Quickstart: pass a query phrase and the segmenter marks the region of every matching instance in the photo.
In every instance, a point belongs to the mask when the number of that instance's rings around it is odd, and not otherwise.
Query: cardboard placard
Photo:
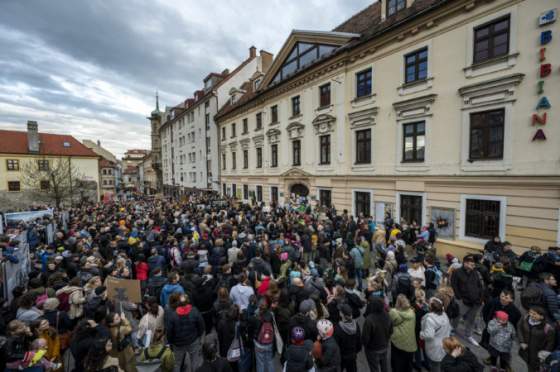
[[[109,299],[118,301],[125,300],[135,303],[141,303],[142,299],[140,283],[140,280],[122,279],[111,277],[107,277],[105,281],[105,285],[107,288],[107,294]],[[119,292],[123,292],[124,298],[119,298]]]

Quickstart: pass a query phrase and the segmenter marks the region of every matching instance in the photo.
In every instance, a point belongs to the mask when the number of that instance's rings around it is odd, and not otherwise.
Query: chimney
[[[256,48],[255,46],[251,46],[249,49],[249,57],[252,58],[256,57]]]
[[[229,75],[230,72],[229,69],[228,70],[227,68],[223,70],[221,74],[221,75],[225,77],[225,76]]]
[[[38,125],[36,121],[28,121],[27,124],[27,130],[28,148],[29,152],[36,153],[40,152],[39,151],[39,146],[40,142],[39,140]]]

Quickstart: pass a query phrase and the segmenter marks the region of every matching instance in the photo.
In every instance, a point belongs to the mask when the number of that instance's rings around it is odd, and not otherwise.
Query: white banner
[[[22,222],[20,221],[27,222],[32,221],[38,218],[43,218],[41,217],[48,216],[53,217],[53,209],[49,209],[45,210],[35,211],[30,211],[10,213],[6,213],[5,216],[6,221],[4,222],[7,224],[10,222]]]

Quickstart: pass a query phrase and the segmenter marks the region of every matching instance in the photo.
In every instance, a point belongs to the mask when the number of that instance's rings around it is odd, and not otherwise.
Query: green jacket
[[[393,322],[394,330],[391,339],[392,343],[398,348],[407,352],[415,352],[417,349],[417,344],[415,335],[416,317],[414,310],[411,308],[405,311],[401,311],[394,309],[390,309],[389,315]]]
[[[172,372],[175,365],[175,361],[174,354],[170,347],[166,346],[161,343],[157,343],[149,346],[147,350],[143,350],[140,354],[140,361],[145,362],[148,360],[156,361],[161,352],[161,356],[159,360],[161,362],[160,367],[161,371],[166,372]],[[162,353],[162,348],[166,349]],[[147,358],[145,357],[147,353]]]

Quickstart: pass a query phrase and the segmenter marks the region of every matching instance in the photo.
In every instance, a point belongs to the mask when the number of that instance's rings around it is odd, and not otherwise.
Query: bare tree
[[[47,198],[54,202],[57,208],[61,208],[61,204],[66,198],[72,201],[73,197],[79,193],[81,188],[83,175],[79,171],[72,163],[71,158],[67,158],[43,159],[35,159],[25,162],[22,167],[22,175],[23,183],[34,192]]]

